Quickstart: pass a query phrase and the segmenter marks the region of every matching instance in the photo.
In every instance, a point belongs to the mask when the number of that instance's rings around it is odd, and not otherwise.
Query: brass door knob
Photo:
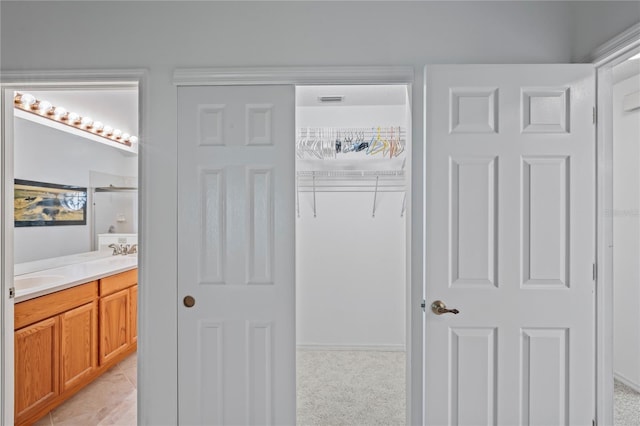
[[[187,296],[185,296],[183,300],[183,303],[185,307],[190,308],[194,306],[195,304],[195,298],[189,295]]]
[[[441,315],[447,313],[459,314],[459,310],[455,309],[449,309],[447,308],[445,303],[439,300],[432,302],[431,308],[433,312],[437,315]]]

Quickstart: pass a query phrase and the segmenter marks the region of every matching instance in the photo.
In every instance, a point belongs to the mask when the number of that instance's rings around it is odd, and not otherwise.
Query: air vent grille
[[[333,102],[343,102],[344,100],[344,96],[319,96],[318,99],[318,101],[322,103]]]

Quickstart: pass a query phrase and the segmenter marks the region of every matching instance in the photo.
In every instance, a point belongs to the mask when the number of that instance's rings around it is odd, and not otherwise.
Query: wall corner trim
[[[615,57],[621,55],[634,48],[640,46],[640,23],[637,23],[606,43],[599,47],[593,52],[591,54],[584,58],[582,62],[588,63],[592,63],[597,67],[605,64]]]
[[[174,71],[173,82],[175,86],[232,85],[306,84],[403,84],[412,83],[414,79],[414,68],[407,66],[374,66],[334,67],[329,66],[325,67],[253,67],[195,68],[179,68]]]

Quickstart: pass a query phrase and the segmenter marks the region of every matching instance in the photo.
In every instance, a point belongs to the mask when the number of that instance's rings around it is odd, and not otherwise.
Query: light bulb
[[[103,130],[105,135],[108,136],[112,135],[113,133],[113,128],[110,126],[104,126]]]
[[[56,106],[54,110],[54,115],[57,119],[61,119],[67,112],[65,108],[60,106]]]
[[[29,106],[33,105],[36,101],[35,97],[33,95],[26,93],[28,94],[23,94],[21,97],[21,99],[23,106]]]
[[[82,117],[81,121],[81,125],[86,128],[88,129],[92,128],[93,123],[93,119],[89,117]]]
[[[100,133],[103,131],[104,125],[102,122],[98,121],[97,121],[93,123],[93,128],[95,132]]]
[[[80,120],[80,116],[77,113],[73,112],[69,112],[67,119],[68,119],[70,123],[76,124]]]
[[[117,139],[121,138],[122,134],[122,131],[119,129],[115,129],[113,132],[113,136]]]
[[[138,138],[135,136],[131,136],[129,139],[129,140],[132,144],[136,144],[138,142]]]
[[[126,142],[127,141],[129,140],[131,136],[127,133],[123,133],[122,136],[122,140]]]
[[[49,114],[53,108],[52,104],[50,102],[46,101],[41,101],[39,104],[39,112],[42,114]]]

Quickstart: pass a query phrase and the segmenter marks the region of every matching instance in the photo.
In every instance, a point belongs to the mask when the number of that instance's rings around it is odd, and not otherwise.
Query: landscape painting
[[[14,179],[14,218],[16,227],[39,226],[75,225],[86,225],[87,188],[81,187]]]

